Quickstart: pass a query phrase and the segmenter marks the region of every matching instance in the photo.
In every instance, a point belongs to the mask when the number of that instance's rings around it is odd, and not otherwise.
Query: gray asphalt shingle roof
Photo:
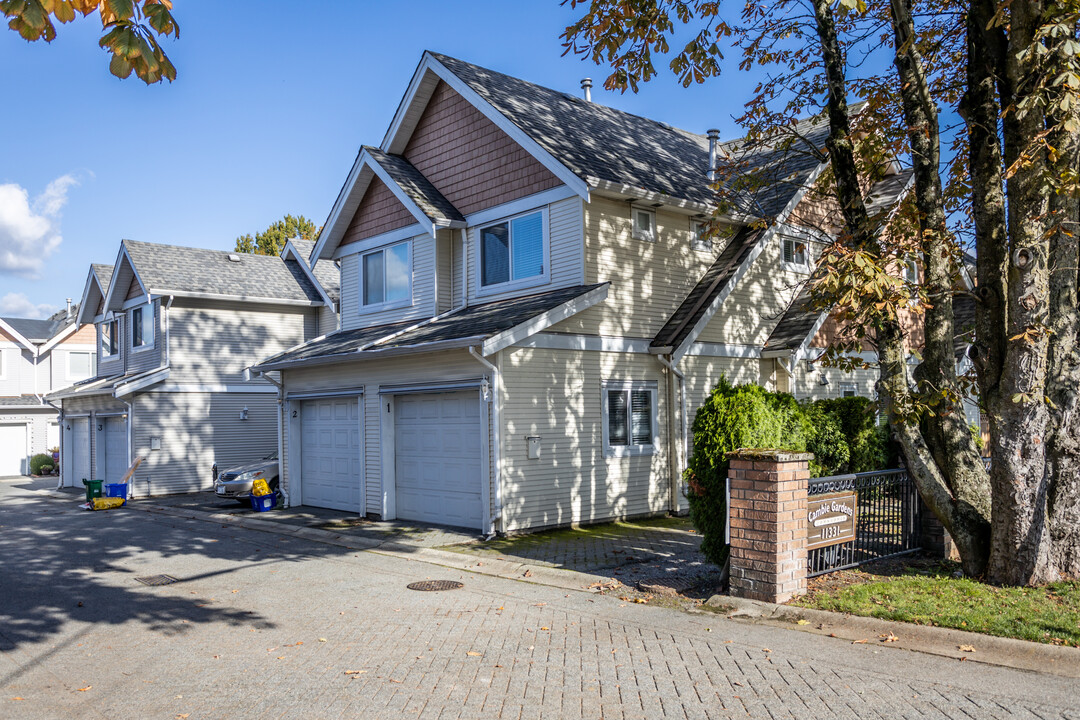
[[[37,397],[33,395],[24,395],[20,396],[0,396],[0,407],[37,407],[42,406],[46,407],[43,402],[39,401]]]
[[[301,301],[322,302],[318,291],[300,268],[284,262],[280,257],[158,244],[127,240],[123,244],[139,276],[150,292],[203,293],[250,298],[262,298]],[[239,262],[230,260],[230,256],[239,258]]]
[[[331,298],[337,302],[340,298],[340,267],[332,260],[324,260],[315,264],[313,273],[319,283]],[[316,242],[294,237],[291,241],[310,268],[312,253]]]
[[[73,324],[78,315],[78,305],[73,305],[70,317],[68,314],[66,308],[55,313],[47,319],[35,319],[8,317],[0,318],[9,325],[17,332],[29,341],[36,344],[45,343],[69,326]]]
[[[582,180],[593,177],[707,205],[716,203],[707,183],[709,141],[707,137],[595,103],[437,53],[431,55]],[[761,172],[762,186],[742,194],[741,209],[756,216],[772,217],[781,211],[820,163],[811,153],[738,141],[724,143],[723,147],[748,169]],[[828,124],[819,118],[802,121],[797,129],[820,150],[828,134]]]
[[[561,289],[539,294],[502,300],[465,307],[432,321],[421,324],[414,320],[343,331],[304,344],[263,360],[258,366],[273,366],[349,354],[349,359],[357,359],[366,351],[372,352],[468,338],[478,338],[477,342],[514,327],[602,286],[595,284]]]
[[[431,182],[404,157],[383,152],[379,148],[364,146],[364,150],[387,172],[394,181],[421,210],[426,216],[434,221],[464,221],[464,217],[434,186]]]
[[[110,286],[113,270],[113,265],[93,263],[91,267],[101,287],[103,294],[107,294]]]

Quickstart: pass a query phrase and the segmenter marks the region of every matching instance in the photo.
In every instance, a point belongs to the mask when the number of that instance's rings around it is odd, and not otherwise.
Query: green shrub
[[[849,466],[850,452],[848,439],[843,431],[840,420],[815,403],[802,407],[802,421],[807,439],[806,450],[814,454],[814,458],[808,463],[811,477],[818,477],[839,474],[847,471]]]
[[[47,465],[51,472],[53,461],[52,456],[47,454],[36,454],[31,458],[30,465],[30,470],[32,475],[39,475],[43,474],[43,467]]]
[[[849,456],[844,472],[865,472],[897,466],[889,463],[889,433],[887,427],[878,424],[875,402],[868,398],[860,397],[848,397],[814,401],[813,406],[818,407],[838,421],[849,451]]]

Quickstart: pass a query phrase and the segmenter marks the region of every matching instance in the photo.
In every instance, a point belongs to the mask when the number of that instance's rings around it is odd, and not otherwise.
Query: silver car
[[[278,470],[278,455],[276,450],[260,460],[246,465],[234,467],[220,472],[214,483],[214,490],[217,497],[224,498],[232,498],[248,504],[254,480],[261,478],[265,479],[271,490],[277,494],[280,502],[280,496]]]

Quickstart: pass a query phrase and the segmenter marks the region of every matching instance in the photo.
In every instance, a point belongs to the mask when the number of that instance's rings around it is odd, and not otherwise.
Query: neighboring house
[[[113,266],[92,265],[86,284],[78,320],[93,327],[100,353],[96,375],[47,398],[62,407],[62,475],[65,486],[81,487],[82,479],[120,480],[134,457],[146,458],[133,477],[133,492],[138,495],[179,493],[210,489],[215,461],[221,469],[263,457],[278,448],[278,389],[265,379],[246,379],[244,369],[258,359],[337,328],[335,303],[291,244],[280,256],[255,255],[124,240]],[[331,269],[326,268],[323,281],[333,287]]]
[[[340,263],[341,331],[262,360],[253,371],[280,373],[284,391],[281,472],[288,503],[334,508],[375,516],[471,527],[486,534],[686,510],[681,484],[691,418],[721,375],[811,397],[847,392],[872,395],[872,378],[838,373],[829,387],[805,379],[800,349],[811,346],[825,320],[816,313],[803,325],[788,321],[782,349],[768,344],[808,276],[823,233],[797,221],[796,208],[812,216],[804,195],[825,167],[816,157],[741,143],[725,144],[434,53],[425,53],[382,144],[362,148],[311,254],[315,268]],[[777,179],[745,197],[716,242],[699,237],[699,226],[715,209],[708,183],[711,153],[734,154]],[[828,127],[807,120],[797,130],[821,149]],[[893,202],[907,181],[891,177],[874,195]]]
[[[59,428],[56,408],[45,403],[42,397],[48,392],[86,379],[94,374],[95,362],[94,328],[76,324],[76,308],[72,308],[70,298],[67,308],[44,320],[6,317],[0,319],[0,476],[28,474],[30,458],[35,454],[46,453],[59,446]]]

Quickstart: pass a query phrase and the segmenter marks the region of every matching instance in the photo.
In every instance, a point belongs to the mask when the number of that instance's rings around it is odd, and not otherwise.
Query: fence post
[[[729,454],[730,504],[730,591],[733,596],[779,603],[806,592],[807,491],[809,476],[808,462],[813,454],[775,450],[740,450]]]

